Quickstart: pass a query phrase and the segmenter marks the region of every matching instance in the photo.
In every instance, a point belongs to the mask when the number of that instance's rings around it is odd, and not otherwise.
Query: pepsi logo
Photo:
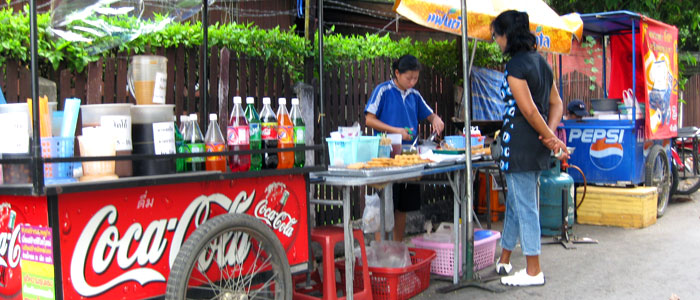
[[[624,155],[623,146],[619,143],[613,143],[609,144],[605,143],[606,139],[605,138],[601,138],[592,143],[590,149],[590,157],[592,164],[601,170],[606,171],[612,170],[618,167],[621,163],[623,159]]]

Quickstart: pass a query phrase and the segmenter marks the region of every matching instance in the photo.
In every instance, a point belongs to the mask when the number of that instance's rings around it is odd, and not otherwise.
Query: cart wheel
[[[672,180],[670,190],[670,195],[674,195],[677,194],[678,190],[679,178],[679,173],[678,168],[675,161],[672,161],[671,166],[671,176]],[[670,201],[673,201],[673,198],[671,198]]]
[[[292,299],[292,283],[290,267],[282,245],[270,228],[251,216],[240,214],[223,214],[209,220],[197,228],[182,246],[174,262],[168,279],[165,299],[230,299],[237,300],[260,299],[273,299],[288,300]]]
[[[657,217],[662,217],[666,209],[670,197],[671,177],[671,170],[667,154],[660,145],[653,145],[650,150],[645,163],[645,186],[653,187],[657,187],[658,196],[657,205]]]
[[[679,175],[687,176],[691,178],[682,178],[678,177],[678,184],[677,188],[676,193],[680,195],[689,195],[695,193],[700,187],[700,177],[696,177],[694,168],[693,158],[693,154],[691,150],[685,149],[679,149],[679,155],[683,161],[684,168],[684,172],[679,171]]]

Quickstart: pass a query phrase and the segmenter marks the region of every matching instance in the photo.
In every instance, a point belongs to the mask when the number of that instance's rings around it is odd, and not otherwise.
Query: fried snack
[[[357,170],[365,168],[365,163],[359,162],[358,163],[354,163],[347,165],[348,170],[349,169],[353,169]]]

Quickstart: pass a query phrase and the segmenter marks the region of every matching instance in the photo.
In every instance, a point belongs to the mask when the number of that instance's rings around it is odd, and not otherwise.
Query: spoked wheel
[[[202,299],[235,300],[263,299],[292,300],[292,282],[290,269],[284,249],[271,229],[258,220],[250,216],[241,214],[223,214],[209,220],[199,226],[185,242],[176,257],[167,283],[166,299]]]
[[[695,173],[694,164],[693,166],[694,159],[692,151],[687,149],[679,149],[679,155],[682,161],[683,165],[683,170],[678,170],[679,175],[677,180],[678,182],[676,190],[676,193],[682,195],[689,195],[697,191],[700,187],[700,178]],[[680,178],[682,177],[690,177],[688,178]]]
[[[668,156],[664,150],[660,145],[653,145],[650,150],[646,159],[645,166],[645,186],[656,187],[658,195],[657,206],[657,217],[662,217],[668,205],[670,196],[671,182],[671,170]]]

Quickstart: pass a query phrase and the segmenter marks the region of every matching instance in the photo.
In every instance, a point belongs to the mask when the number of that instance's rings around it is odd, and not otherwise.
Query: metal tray
[[[366,177],[370,177],[387,175],[400,173],[413,172],[420,171],[424,169],[427,164],[423,163],[409,166],[378,168],[360,169],[350,169],[339,167],[329,167],[328,170],[329,175],[342,176]]]

